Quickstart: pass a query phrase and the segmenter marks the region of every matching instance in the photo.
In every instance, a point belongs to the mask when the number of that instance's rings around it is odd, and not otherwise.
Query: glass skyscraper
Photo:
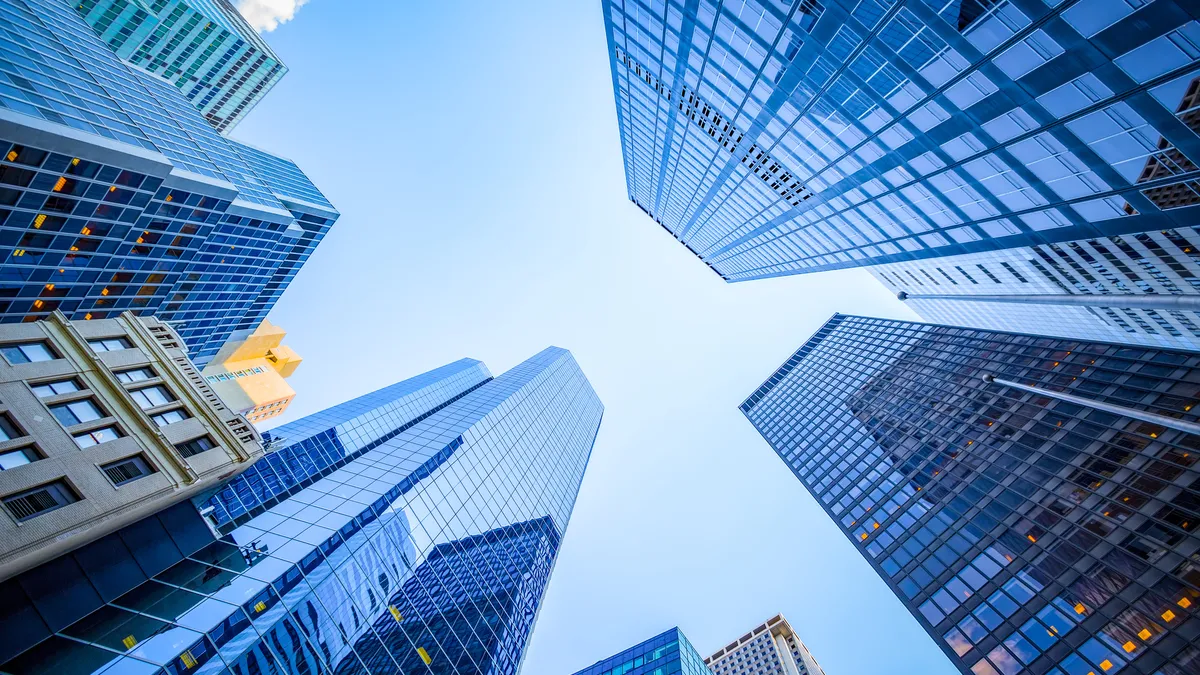
[[[163,79],[122,62],[68,3],[57,0],[0,0],[0,322],[38,320],[58,308],[74,321],[108,317],[127,309],[171,322],[190,347],[193,360],[202,368],[232,332],[256,328],[339,214],[293,163],[221,136],[177,90]]]
[[[704,660],[678,628],[671,628],[663,633],[581,670],[577,671],[574,675],[701,675],[711,675],[711,672],[705,664]]]
[[[1200,670],[1200,534],[1200,476],[1195,469],[1200,446],[1200,353],[1147,348],[840,315],[835,315],[740,406],[742,411],[963,674],[982,675],[1124,673],[1183,675]]]
[[[495,379],[481,362],[464,359],[274,429],[268,437],[269,455],[220,491],[174,508],[0,585],[0,673],[57,675],[139,673],[151,675],[364,674],[516,674],[599,428],[603,407],[568,351],[550,347]]]
[[[1200,224],[1200,189],[1196,163],[1200,155],[1200,22],[1191,0],[741,0],[721,3],[714,0],[602,1],[629,198],[726,280],[734,281],[1150,232],[1168,233]]]
[[[74,8],[109,47],[123,59],[168,81],[219,131],[226,132],[234,127],[288,71],[284,64],[228,0],[154,0],[147,2],[124,0],[78,0]]]

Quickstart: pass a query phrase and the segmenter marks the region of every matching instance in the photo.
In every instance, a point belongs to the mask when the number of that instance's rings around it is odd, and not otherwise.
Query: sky
[[[727,285],[627,199],[599,0],[524,0],[518,3],[244,0],[264,12],[255,20],[291,71],[231,135],[297,161],[343,214],[269,316],[289,332],[289,343],[305,360],[290,381],[299,395],[279,422],[285,422],[463,357],[481,358],[497,375],[552,343],[571,350],[606,406],[603,423],[524,664],[524,675],[567,675],[677,624],[705,656],[782,611],[829,675],[952,675],[956,670],[736,407],[834,312],[898,318],[916,318],[866,272],[857,269]]]

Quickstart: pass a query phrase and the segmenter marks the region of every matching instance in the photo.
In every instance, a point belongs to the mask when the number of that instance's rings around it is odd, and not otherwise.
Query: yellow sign
[[[390,605],[388,609],[397,622],[403,622],[403,617],[396,606]]]
[[[185,651],[180,655],[180,659],[185,667],[185,668],[189,669],[194,668],[197,664],[197,660],[193,656],[190,651]]]
[[[263,612],[266,608],[265,602],[260,601],[254,605],[254,610],[257,612]]]
[[[431,665],[432,660],[427,651],[422,647],[418,647],[417,650],[418,655],[420,656],[425,665]]]
[[[128,635],[123,639],[123,643],[126,648],[129,649],[133,648],[137,643],[137,641],[133,635]]]

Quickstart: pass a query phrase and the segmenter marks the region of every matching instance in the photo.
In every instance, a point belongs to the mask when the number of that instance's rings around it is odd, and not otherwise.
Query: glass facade
[[[1189,0],[737,0],[603,1],[628,194],[635,203],[725,279],[734,281],[1194,226],[1200,217],[1196,159],[1200,157],[1200,23]]]
[[[996,330],[1049,334],[1091,340],[1124,342],[1159,347],[1200,349],[1200,311],[1178,307],[1129,307],[1130,298],[1138,295],[1175,301],[1178,296],[1200,295],[1200,251],[1195,247],[1200,238],[1195,228],[1176,229],[971,254],[875,266],[870,272],[894,292],[907,294],[906,304],[926,321]],[[1038,303],[1039,296],[1061,297],[1071,295],[1104,296],[1109,305],[1083,306]],[[972,296],[1020,296],[1022,303],[971,301]]]
[[[164,560],[146,539],[123,532],[66,556],[79,581],[56,570],[68,590],[56,591],[42,583],[50,565],[0,585],[5,601],[1,627],[21,645],[6,643],[0,673],[25,674],[145,673],[149,675],[357,673],[516,673],[599,427],[603,407],[568,351],[551,347],[493,380],[481,362],[462,360],[273,430],[275,446],[285,459],[254,467],[238,487],[186,505],[190,520],[209,524]],[[99,545],[124,547],[101,560],[93,548]],[[171,526],[172,541],[189,528]]]
[[[1194,433],[1200,389],[1200,354],[850,316],[836,315],[740,406],[741,410],[961,671],[978,675],[1125,673],[1184,675],[1200,670],[1200,535],[1200,478],[1195,467],[1200,437]]]
[[[74,320],[108,317],[127,309],[170,321],[188,344],[193,360],[202,368],[232,332],[257,327],[339,214],[294,164],[219,135],[178,91],[162,79],[122,63],[68,4],[51,0],[0,0],[0,322],[41,319],[57,308]]]
[[[128,0],[79,0],[74,9],[118,57],[168,81],[219,131],[228,132],[283,76],[288,70],[270,48],[227,0],[153,0],[147,3]]]
[[[659,635],[606,659],[599,661],[587,668],[578,671],[573,675],[673,675],[679,673],[686,675],[712,675],[703,659],[679,629],[673,628]]]

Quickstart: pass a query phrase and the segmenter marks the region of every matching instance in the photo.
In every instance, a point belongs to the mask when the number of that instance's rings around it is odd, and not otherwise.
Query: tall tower
[[[786,619],[780,614],[769,619],[752,630],[714,653],[704,661],[714,675],[826,675]]]
[[[599,427],[603,407],[568,351],[550,347],[495,379],[481,362],[465,359],[279,427],[268,436],[268,455],[220,489],[5,582],[0,588],[6,603],[0,671],[16,675],[118,672],[217,673],[515,673],[521,661]]]
[[[106,319],[127,310],[169,321],[188,345],[193,360],[203,368],[232,332],[256,328],[339,214],[293,163],[221,136],[177,89],[156,75],[122,62],[69,4],[58,0],[0,0],[0,70],[6,83],[0,92],[0,323],[43,319],[56,309],[72,320]]]
[[[1172,230],[1192,239],[1200,218],[1200,116],[1197,111],[1200,28],[1192,1],[1178,0],[1132,3],[1085,0],[1070,2],[891,0],[797,0],[793,2],[670,0],[649,5],[609,0],[602,2],[629,198],[724,279],[735,281]]]
[[[1200,445],[1200,353],[835,315],[740,406],[742,411],[963,674],[1107,672],[1182,673],[1200,668],[1200,535],[1200,476],[1195,467]]]
[[[703,659],[679,628],[671,628],[665,632],[578,671],[573,675],[623,675],[628,672],[637,675],[710,675],[704,663]]]

